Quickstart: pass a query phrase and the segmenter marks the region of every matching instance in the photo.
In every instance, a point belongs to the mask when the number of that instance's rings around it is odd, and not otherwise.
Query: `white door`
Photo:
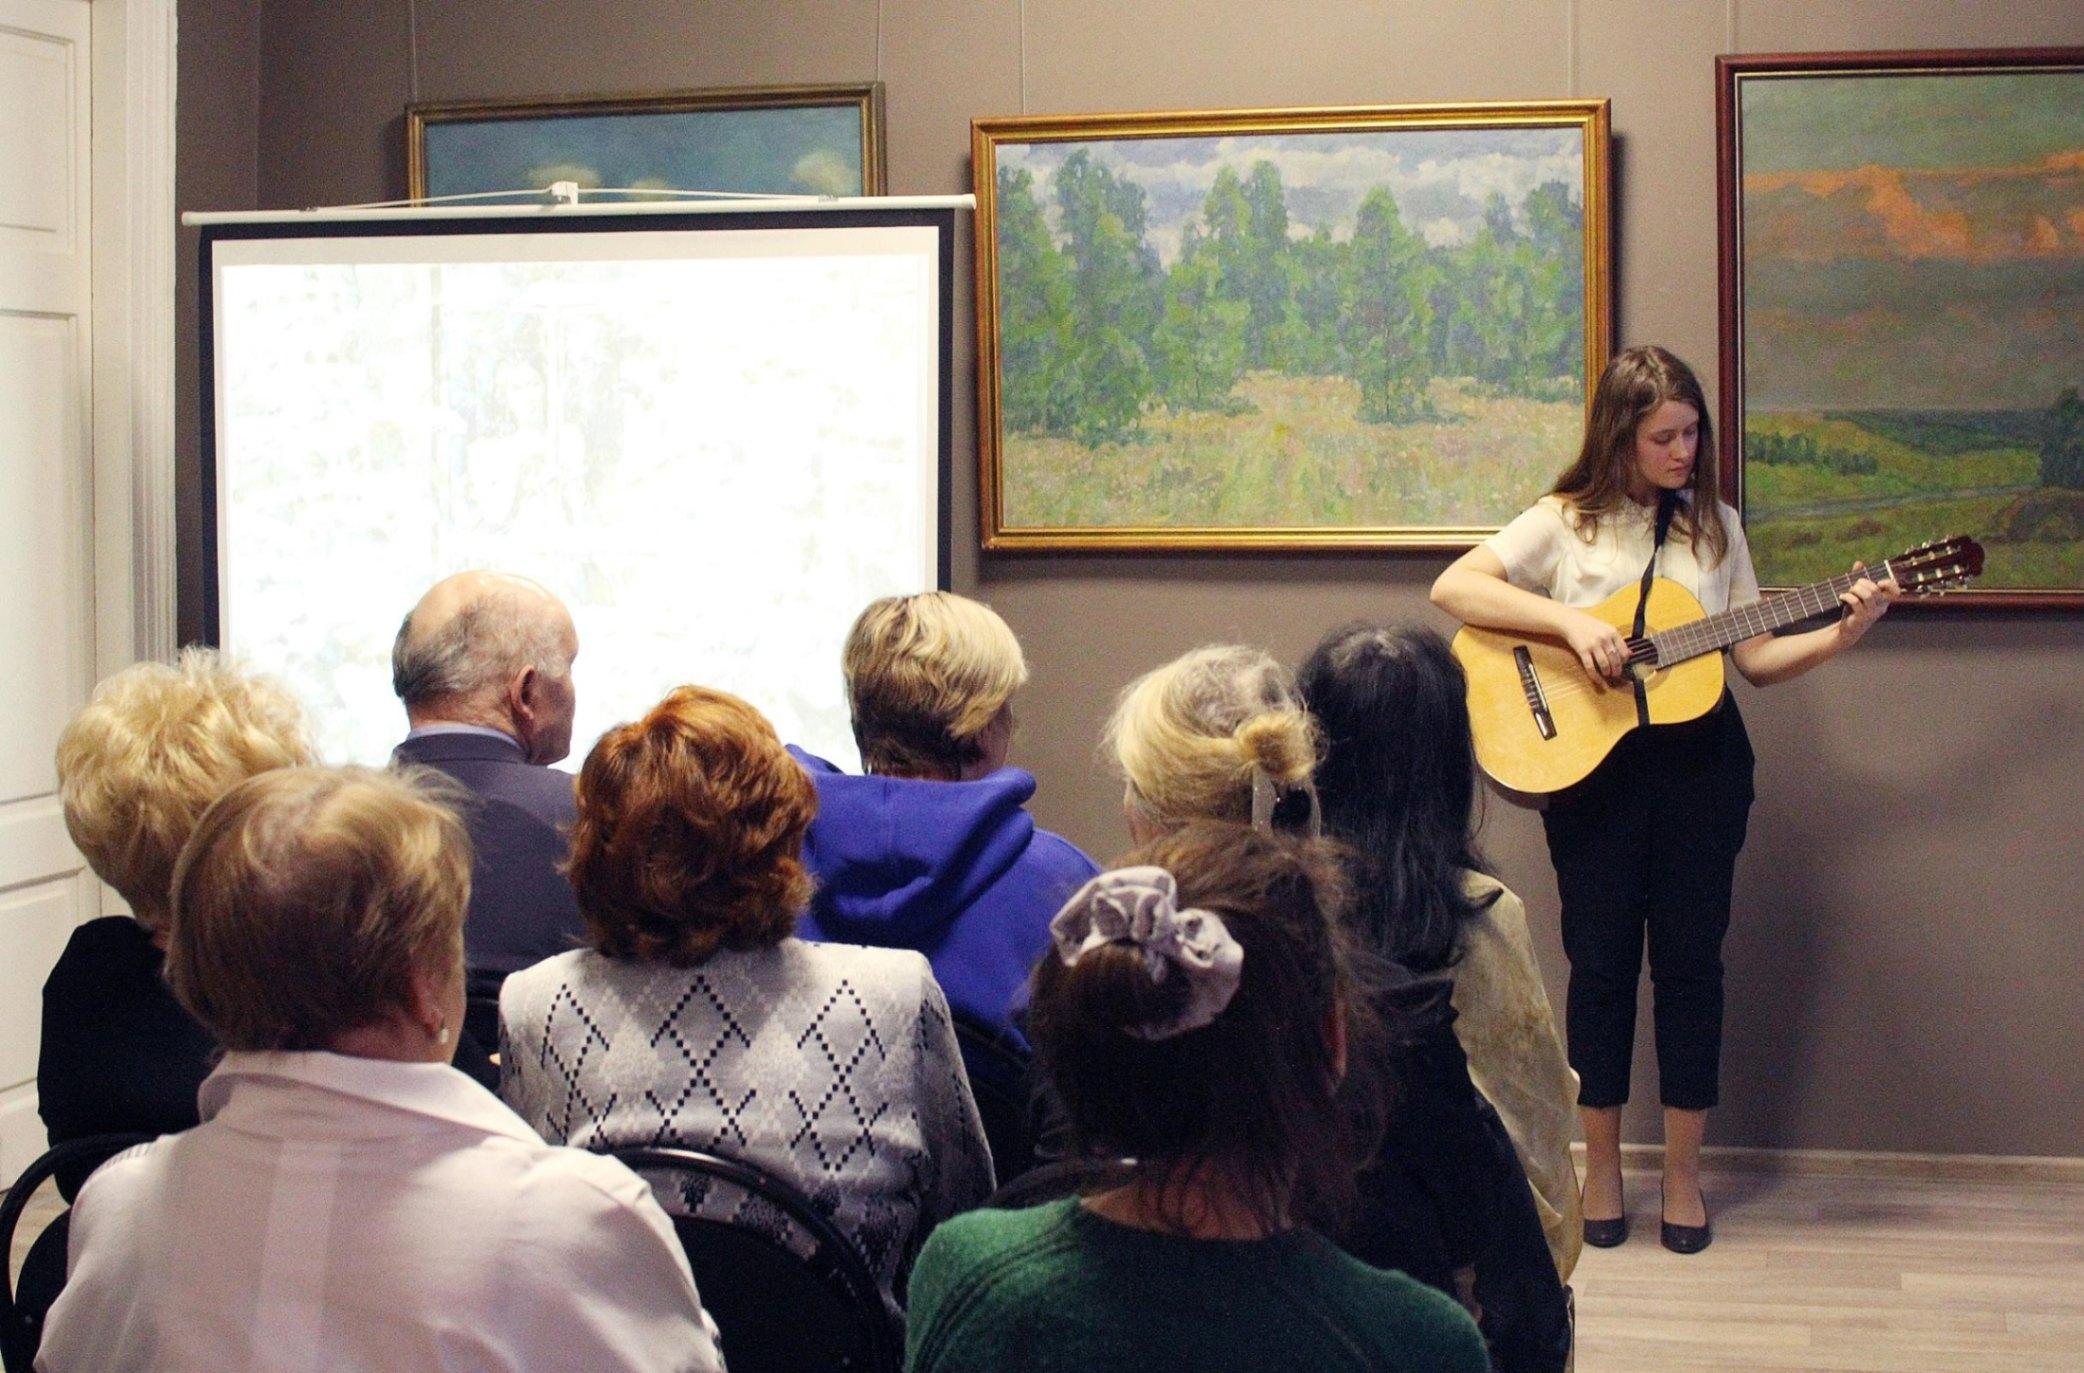
[[[67,839],[55,790],[53,754],[57,735],[90,686],[94,649],[90,360],[89,6],[86,0],[0,0],[0,1181],[10,1180],[45,1144],[34,1093],[42,982],[74,926],[96,913],[97,887]]]

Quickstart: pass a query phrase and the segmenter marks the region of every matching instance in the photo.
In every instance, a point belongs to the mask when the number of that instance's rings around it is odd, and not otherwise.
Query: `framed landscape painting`
[[[982,528],[987,549],[1467,547],[1540,495],[1578,447],[1589,393],[1609,352],[1608,103],[1602,101],[981,119],[974,121]]]
[[[409,195],[416,199],[515,190],[517,199],[534,199],[556,181],[571,180],[584,189],[706,191],[739,194],[857,196],[884,193],[882,87],[878,83],[852,86],[748,87],[637,95],[415,104],[407,109]]]
[[[1718,62],[1722,251],[1722,457],[1728,489],[1738,494],[1761,583],[1782,587],[1825,578],[1937,536],[1970,535],[1984,544],[1987,564],[1977,588],[1940,604],[2084,607],[2084,92],[2084,49],[1722,57]]]

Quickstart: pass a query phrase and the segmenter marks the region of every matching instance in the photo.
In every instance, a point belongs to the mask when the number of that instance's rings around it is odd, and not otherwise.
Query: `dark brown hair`
[[[1688,364],[1656,345],[1638,345],[1613,356],[1598,381],[1578,458],[1557,479],[1551,493],[1565,498],[1576,512],[1580,537],[1594,539],[1603,518],[1626,505],[1636,477],[1635,439],[1639,428],[1666,400],[1693,406],[1699,417],[1699,444],[1689,489],[1692,500],[1679,503],[1672,528],[1708,554],[1703,563],[1718,563],[1728,549],[1728,535],[1720,511],[1719,465],[1716,459],[1712,423],[1701,383]]]
[[[801,859],[802,838],[817,809],[814,786],[760,713],[735,695],[687,685],[673,691],[643,719],[606,731],[589,755],[577,779],[577,818],[568,872],[593,946],[603,954],[689,967],[721,948],[748,949],[774,945],[790,933],[812,890]]]
[[[1124,941],[1090,950],[1068,968],[1054,952],[1046,954],[1034,977],[1030,1029],[1039,1057],[1069,1116],[1075,1147],[1086,1156],[1136,1157],[1150,1176],[1174,1183],[1213,1169],[1235,1188],[1238,1198],[1269,1231],[1297,1220],[1335,1230],[1352,1205],[1355,1170],[1370,1156],[1379,1130],[1378,1028],[1340,929],[1344,887],[1331,846],[1227,823],[1198,820],[1134,851],[1121,865],[1156,865],[1173,874],[1181,907],[1215,912],[1244,951],[1240,985],[1227,1008],[1206,1027],[1151,1041],[1129,1031],[1175,1017],[1187,992],[1182,978],[1152,981],[1141,952]],[[1336,1016],[1346,1022],[1349,1071],[1343,1084],[1328,1032]]]
[[[1465,888],[1466,871],[1484,871],[1472,814],[1476,774],[1464,672],[1445,640],[1429,628],[1359,622],[1328,633],[1299,671],[1300,688],[1328,743],[1315,779],[1327,832],[1350,846],[1355,895],[1352,921],[1373,950],[1418,973],[1435,972],[1460,960],[1465,926],[1497,897],[1470,898]]]

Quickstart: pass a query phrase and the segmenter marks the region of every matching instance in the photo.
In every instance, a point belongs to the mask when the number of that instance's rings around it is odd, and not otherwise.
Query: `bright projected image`
[[[600,733],[686,681],[732,690],[762,709],[785,738],[851,769],[856,766],[838,661],[846,627],[872,597],[935,587],[940,543],[940,231],[931,225],[217,240],[213,246],[220,642],[250,666],[283,677],[305,700],[326,760],[383,763],[406,728],[390,683],[390,650],[402,616],[432,581],[468,567],[532,576],[566,600],[579,628],[573,769]]]

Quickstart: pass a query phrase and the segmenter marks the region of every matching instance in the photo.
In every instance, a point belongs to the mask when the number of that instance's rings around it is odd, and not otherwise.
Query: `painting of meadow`
[[[1339,127],[1281,127],[1277,116],[1131,116],[977,121],[972,150],[979,193],[980,380],[987,547],[1466,543],[1496,528],[1541,491],[1573,450],[1583,422],[1587,380],[1606,356],[1605,103],[1578,102],[1468,123],[1382,111]]]
[[[1746,523],[1762,583],[1787,586],[1817,580],[1938,535],[1968,534],[1984,543],[1988,566],[1978,588],[2015,601],[2084,600],[2084,92],[2084,69],[2068,65],[1934,70],[1927,54],[1897,70],[1884,60],[1863,70],[1787,70],[1773,58],[1724,59],[1737,142],[1738,294],[1724,327],[1736,329],[1741,368],[1738,421],[1725,438],[1739,462]]]
[[[734,194],[852,196],[882,193],[880,87],[735,88],[647,96],[415,105],[408,112],[409,191],[415,198],[517,191],[516,200],[533,199],[557,181],[572,181],[582,189],[703,191]]]

